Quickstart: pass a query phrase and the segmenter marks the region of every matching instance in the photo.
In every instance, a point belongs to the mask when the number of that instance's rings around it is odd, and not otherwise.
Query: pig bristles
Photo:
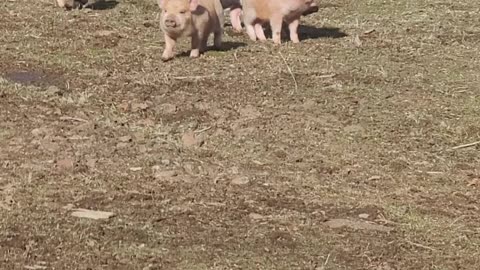
[[[280,57],[281,57],[285,64],[294,82],[295,87],[293,93],[290,94],[292,94],[297,92],[298,88],[298,84],[296,79],[291,69],[286,60],[281,52],[279,52]]]

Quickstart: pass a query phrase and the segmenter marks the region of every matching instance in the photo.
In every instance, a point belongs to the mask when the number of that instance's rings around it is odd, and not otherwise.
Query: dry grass
[[[480,20],[478,2],[442,0],[358,1],[334,0],[304,20],[303,36],[311,36],[298,45],[286,43],[277,48],[270,43],[251,43],[246,36],[232,36],[228,25],[224,51],[210,51],[195,61],[186,57],[189,42],[182,41],[177,59],[166,64],[160,61],[163,45],[155,2],[126,0],[106,10],[62,11],[48,1],[13,0],[0,3],[0,99],[0,253],[2,269],[24,269],[25,265],[46,269],[477,269],[480,264],[479,198],[480,180],[478,146],[456,149],[451,148],[480,140],[479,61]],[[326,219],[345,218],[360,220],[360,214],[371,222],[393,228],[392,233],[325,226]],[[89,221],[69,216],[68,205],[114,212],[118,215],[107,221]],[[34,83],[22,84],[10,80],[24,76],[22,70],[34,75]],[[181,138],[190,131],[196,131],[192,142]],[[73,168],[61,161],[73,161]]]

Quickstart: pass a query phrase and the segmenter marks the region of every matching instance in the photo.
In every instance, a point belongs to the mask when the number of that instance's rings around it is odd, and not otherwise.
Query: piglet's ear
[[[190,11],[192,11],[192,12],[196,10],[198,6],[198,0],[190,0]]]
[[[164,7],[164,0],[157,0],[158,7],[159,6],[162,10]]]

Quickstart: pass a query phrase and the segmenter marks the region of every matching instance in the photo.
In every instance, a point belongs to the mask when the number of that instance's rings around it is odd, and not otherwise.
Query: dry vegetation
[[[436,269],[478,269],[480,262],[480,149],[477,145],[456,149],[452,147],[480,140],[479,54],[480,28],[480,7],[477,0],[342,0],[322,1],[319,13],[306,16],[301,31],[304,41],[297,46],[288,42],[277,48],[270,43],[251,43],[245,35],[234,35],[227,24],[224,51],[210,51],[195,61],[187,57],[189,42],[182,42],[176,60],[163,64],[160,58],[164,46],[158,22],[159,13],[154,1],[140,0],[107,1],[104,9],[63,11],[48,0],[2,0],[0,9],[0,269],[373,269],[377,270]],[[115,212],[115,216],[106,220],[92,220],[71,216],[72,207]]]

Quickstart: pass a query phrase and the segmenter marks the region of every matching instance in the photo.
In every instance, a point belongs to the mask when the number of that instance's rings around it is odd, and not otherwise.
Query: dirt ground
[[[319,270],[350,269],[396,270],[416,269],[480,269],[480,146],[473,144],[480,140],[480,7],[477,0],[343,0],[319,1],[320,11],[303,18],[300,44],[251,43],[245,34],[234,34],[227,20],[223,50],[206,52],[199,60],[188,59],[189,41],[181,41],[176,59],[164,64],[160,58],[164,45],[159,23],[159,10],[154,1],[138,0],[109,1],[93,9],[65,11],[55,6],[52,0],[3,0],[0,5],[0,269],[311,269]],[[71,216],[76,208],[113,212],[115,216],[101,220]]]

